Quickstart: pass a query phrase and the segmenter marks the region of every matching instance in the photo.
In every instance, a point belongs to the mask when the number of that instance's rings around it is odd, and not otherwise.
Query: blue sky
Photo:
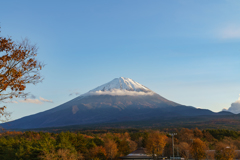
[[[181,104],[210,109],[214,111],[220,111],[224,108],[230,107],[231,103],[237,100],[240,92],[240,0],[216,0],[212,1],[206,0],[199,1],[187,0],[180,0],[164,1],[154,0],[150,1],[142,0],[101,1],[97,0],[87,1],[46,1],[25,1],[10,0],[1,2],[0,16],[1,36],[11,36],[13,40],[19,41],[26,36],[32,43],[36,43],[39,48],[38,53],[38,59],[46,64],[41,74],[45,77],[43,82],[35,86],[28,86],[27,91],[32,93],[36,97],[31,97],[33,102],[41,102],[41,104],[29,103],[23,103],[17,99],[17,103],[7,103],[8,111],[12,112],[12,119],[18,118],[43,111],[57,106],[77,96],[68,94],[77,93],[82,94],[117,77],[128,77],[146,86],[166,98]],[[41,99],[52,100],[52,104]]]

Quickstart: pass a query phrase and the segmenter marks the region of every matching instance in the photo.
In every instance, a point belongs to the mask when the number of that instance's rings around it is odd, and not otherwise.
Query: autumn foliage
[[[166,135],[161,133],[158,131],[151,131],[148,136],[146,147],[146,148],[150,154],[155,158],[153,159],[158,159],[156,158],[162,155],[162,154],[167,141],[166,142],[167,137]]]
[[[154,155],[154,160],[161,156],[166,157],[172,156],[172,138],[166,132],[154,130],[144,130],[130,129],[128,130],[115,129],[111,130],[92,130],[69,132],[54,133],[46,132],[34,132],[30,131],[24,132],[14,131],[0,132],[0,160],[19,159],[23,159],[70,160],[118,160],[118,157],[125,156],[137,149],[137,147],[142,147],[147,149],[149,156]],[[175,145],[174,149],[175,157],[179,156],[188,159],[193,159],[197,160],[204,159],[231,160],[240,158],[240,135],[238,131],[224,130],[210,130],[188,129],[175,129],[170,131],[178,133],[174,138]],[[184,135],[189,135],[189,137],[184,138]]]
[[[27,84],[36,84],[42,81],[39,71],[45,66],[36,59],[37,53],[37,48],[35,45],[31,45],[27,39],[23,40],[20,44],[15,42],[10,38],[0,37],[0,102],[6,102],[6,100],[19,97],[25,98],[28,94],[24,92]],[[0,106],[0,114],[4,115],[5,106]]]
[[[5,132],[0,134],[0,160],[19,159],[34,159],[57,160],[86,160],[90,159],[99,160],[116,160],[119,156],[124,156],[135,150],[137,145],[131,138],[128,133],[111,133],[96,135],[92,136],[78,133],[64,132],[59,133],[37,132],[28,131],[23,133],[21,132]]]
[[[216,160],[233,160],[236,154],[235,151],[236,147],[234,145],[230,144],[231,145],[221,142],[220,142],[216,144],[216,149],[215,156]]]
[[[111,160],[116,156],[118,151],[117,146],[117,145],[114,140],[111,139],[107,137],[105,137],[104,143],[104,147],[106,151],[107,158],[111,159]]]
[[[180,142],[178,146],[179,148],[180,155],[187,160],[189,159],[190,153],[189,155],[190,145],[188,143],[184,142]]]
[[[193,140],[190,150],[190,152],[192,156],[195,160],[198,160],[206,158],[206,153],[207,147],[205,143],[201,140],[198,138],[194,140]]]

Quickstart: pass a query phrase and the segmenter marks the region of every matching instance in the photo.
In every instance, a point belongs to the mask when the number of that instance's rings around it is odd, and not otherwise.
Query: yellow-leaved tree
[[[193,158],[196,160],[204,159],[206,156],[206,151],[207,147],[205,143],[201,140],[198,138],[194,140],[190,148],[190,152]]]
[[[167,136],[163,134],[158,131],[151,131],[148,136],[146,147],[147,151],[152,155],[154,160],[157,159],[158,159],[158,157],[162,155],[163,151],[167,141],[165,140],[167,140]]]
[[[105,136],[104,141],[104,148],[106,152],[107,156],[107,158],[111,159],[112,160],[117,154],[118,150],[117,145],[114,140],[111,139],[111,137]]]

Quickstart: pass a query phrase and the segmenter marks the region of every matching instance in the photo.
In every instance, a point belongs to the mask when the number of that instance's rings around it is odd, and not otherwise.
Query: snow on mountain
[[[96,88],[92,90],[91,90],[87,93],[84,95],[129,95],[133,96],[140,95],[152,95],[155,93],[143,85],[129,78],[119,77],[121,78],[116,78],[111,81]]]

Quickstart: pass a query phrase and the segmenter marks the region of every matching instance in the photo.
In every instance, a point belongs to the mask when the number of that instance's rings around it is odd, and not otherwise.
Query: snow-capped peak
[[[109,82],[94,89],[89,92],[101,91],[105,91],[122,90],[132,91],[143,92],[152,92],[151,90],[139,83],[129,78],[119,77],[121,78],[116,78]]]
[[[141,84],[129,78],[119,77],[121,78],[116,78],[109,82],[98,87],[94,89],[89,91],[88,94],[102,94],[119,95],[138,95],[153,94],[154,92],[149,89]]]

